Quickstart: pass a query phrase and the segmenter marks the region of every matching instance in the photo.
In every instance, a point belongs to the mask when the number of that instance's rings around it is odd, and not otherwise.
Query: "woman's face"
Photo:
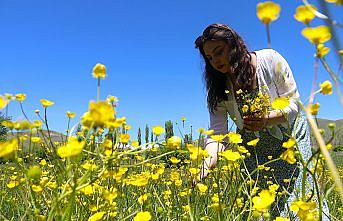
[[[206,41],[203,47],[203,49],[205,53],[205,55],[212,66],[214,68],[219,71],[223,73],[229,73],[229,67],[230,69],[229,62],[229,53],[228,45],[225,41],[219,40],[208,40],[210,41]]]

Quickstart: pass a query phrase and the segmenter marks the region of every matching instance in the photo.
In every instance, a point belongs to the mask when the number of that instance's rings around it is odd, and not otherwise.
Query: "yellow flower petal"
[[[5,108],[7,106],[8,102],[8,101],[5,97],[1,96],[0,97],[0,110]]]
[[[54,102],[44,99],[40,99],[40,103],[42,104],[44,108],[46,108],[53,105],[54,103]]]
[[[76,137],[71,137],[68,142],[67,144],[62,146],[57,149],[57,154],[62,158],[67,158],[79,155],[82,151],[84,147],[85,143],[85,141],[83,141],[79,142]]]
[[[327,80],[320,84],[321,93],[325,95],[329,95],[332,94],[332,86],[331,82]]]
[[[311,5],[302,5],[298,7],[297,6],[296,12],[294,16],[294,18],[298,21],[308,25],[315,17],[315,14],[313,13],[314,9],[316,12],[317,8],[315,6]]]
[[[271,105],[274,110],[283,110],[287,107],[288,107],[290,103],[289,98],[284,97],[280,97],[278,98],[277,98],[273,101]]]
[[[280,5],[275,3],[271,1],[266,1],[257,4],[257,17],[265,24],[269,24],[269,23],[278,19],[281,9]]]
[[[315,27],[307,27],[302,30],[301,34],[306,38],[312,43],[318,45],[316,44],[324,43],[329,40],[331,39],[331,33],[329,27],[322,25]]]
[[[106,69],[105,65],[101,64],[102,63],[97,63],[93,68],[93,77],[96,78],[105,78],[106,76]]]
[[[20,93],[21,94],[16,94],[15,97],[17,101],[22,102],[26,99],[26,94]]]

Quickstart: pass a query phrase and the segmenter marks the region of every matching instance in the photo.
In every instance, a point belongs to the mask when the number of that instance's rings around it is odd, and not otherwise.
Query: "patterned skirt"
[[[283,160],[279,160],[266,165],[270,168],[260,170],[251,177],[256,181],[258,181],[258,187],[262,189],[267,189],[269,181],[279,185],[279,190],[283,191],[285,194],[276,197],[276,202],[271,206],[271,217],[283,216],[287,216],[291,202],[300,197],[301,193],[302,175],[303,171],[301,163],[299,162],[291,164]],[[280,140],[272,136],[266,131],[260,131],[259,141],[255,147],[248,146],[247,142],[257,138],[253,132],[246,132],[237,128],[237,133],[241,134],[243,141],[242,146],[243,144],[252,155],[244,160],[246,167],[250,172],[257,168],[258,166],[267,162],[271,159],[277,159],[286,149],[282,147],[282,144],[288,140],[289,136],[284,136],[283,140]],[[310,130],[305,113],[301,111],[291,125],[290,130],[281,126],[279,127],[284,134],[293,135],[297,142],[299,150],[305,162],[312,156],[310,137]],[[315,189],[313,181],[311,177],[307,175],[306,190],[307,194],[310,189]],[[329,215],[328,209],[325,203],[324,208],[324,212]],[[323,220],[329,220],[324,214],[323,215]]]

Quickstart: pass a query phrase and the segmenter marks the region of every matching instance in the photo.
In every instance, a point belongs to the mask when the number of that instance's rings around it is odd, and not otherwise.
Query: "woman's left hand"
[[[263,117],[259,118],[253,117],[244,117],[243,120],[244,121],[243,126],[246,130],[255,131],[260,131],[266,127],[268,121],[268,117]]]

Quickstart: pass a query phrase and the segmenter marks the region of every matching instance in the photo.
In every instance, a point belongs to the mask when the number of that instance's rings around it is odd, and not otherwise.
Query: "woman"
[[[281,146],[288,140],[290,135],[295,138],[304,160],[308,160],[311,155],[310,132],[305,115],[298,107],[297,101],[300,97],[292,72],[286,60],[276,51],[272,49],[265,49],[253,52],[249,52],[243,40],[236,32],[226,25],[220,24],[212,24],[205,29],[202,35],[197,38],[195,43],[205,62],[204,76],[207,90],[207,101],[210,118],[210,129],[214,130],[214,134],[228,134],[228,114],[237,126],[236,132],[240,134],[243,140],[242,145],[248,149],[252,155],[244,160],[249,171],[254,170],[258,165],[280,157],[286,149]],[[296,197],[294,187],[301,188],[301,176],[298,176],[302,166],[296,163],[292,164],[282,160],[278,160],[268,165],[273,170],[267,171],[264,175],[267,179],[259,178],[259,188],[266,188],[268,180],[272,178],[274,183],[279,184],[282,189],[286,189],[292,196],[280,197],[271,210],[271,214],[274,218],[284,212],[286,201],[292,202]],[[290,102],[289,106],[281,112],[277,110],[270,110],[261,116],[255,117],[251,116],[243,117],[244,101],[239,95],[238,91],[246,91],[253,96],[262,91],[268,94],[271,102],[279,97],[288,97]],[[217,161],[217,153],[225,150],[227,139],[219,144],[209,137],[206,142],[206,149],[210,155],[204,162],[201,175],[204,179],[208,174],[208,170],[214,167]],[[259,137],[259,141],[254,148],[250,148],[246,143]]]

